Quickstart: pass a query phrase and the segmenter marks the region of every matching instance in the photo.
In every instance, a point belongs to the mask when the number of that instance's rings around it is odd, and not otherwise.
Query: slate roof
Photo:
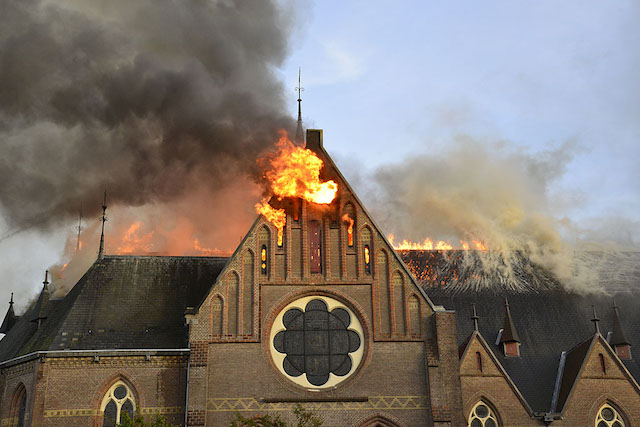
[[[93,264],[79,281],[63,299],[49,299],[40,329],[28,319],[35,317],[39,306],[37,302],[30,307],[0,342],[0,362],[36,351],[57,350],[148,349],[174,349],[187,347],[187,332],[184,323],[185,308],[196,306],[212,286],[229,258],[218,257],[105,256]]]
[[[496,356],[532,408],[533,412],[549,412],[561,355],[594,335],[594,327],[590,320],[593,316],[591,307],[594,303],[600,316],[600,329],[605,337],[614,328],[613,295],[619,308],[621,325],[631,346],[633,359],[622,361],[636,381],[640,380],[640,366],[637,361],[640,355],[640,281],[628,283],[616,280],[612,289],[605,289],[612,294],[583,295],[569,292],[547,272],[530,263],[523,269],[521,278],[526,285],[517,289],[498,283],[491,287],[490,278],[486,277],[471,286],[460,282],[464,271],[461,263],[450,262],[446,258],[462,260],[464,256],[454,253],[444,255],[433,251],[399,251],[401,256],[411,269],[419,266],[417,277],[433,303],[456,311],[457,337],[459,346],[473,333],[472,304],[476,304],[479,321],[479,330],[494,350]],[[521,357],[505,357],[500,347],[495,345],[498,332],[504,325],[504,297],[509,299],[512,319],[519,336]],[[523,275],[526,269],[530,270],[530,276]]]

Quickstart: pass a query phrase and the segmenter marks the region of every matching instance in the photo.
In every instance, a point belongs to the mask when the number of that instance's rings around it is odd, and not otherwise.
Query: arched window
[[[602,374],[606,375],[606,367],[605,360],[603,354],[600,353],[599,356],[599,360]]]
[[[481,373],[483,371],[483,367],[482,356],[480,353],[481,352],[476,352],[476,357],[477,367]]]
[[[473,408],[469,416],[469,427],[495,427],[499,426],[498,420],[496,415],[489,405],[482,401],[479,401]]]
[[[130,388],[122,381],[117,381],[109,390],[106,394],[101,405],[101,413],[103,413],[103,427],[112,427],[124,420],[125,413],[132,421],[135,408],[134,396]]]
[[[11,421],[10,425],[18,427],[24,427],[25,423],[26,413],[27,395],[25,386],[21,382],[16,389],[14,393],[14,397],[11,409],[10,419]]]
[[[614,407],[607,403],[605,403],[598,412],[595,422],[595,427],[624,427],[625,425],[623,418],[619,412]]]
[[[266,275],[267,273],[267,260],[268,262],[267,256],[268,254],[266,245],[262,245],[260,253],[261,267],[261,274]]]

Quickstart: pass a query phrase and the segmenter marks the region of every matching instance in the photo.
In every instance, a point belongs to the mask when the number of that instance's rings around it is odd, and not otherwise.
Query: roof
[[[562,411],[574,387],[574,385],[581,371],[586,359],[598,336],[596,333],[594,335],[585,340],[567,352],[561,370],[562,373],[560,378],[557,403],[554,401],[554,412],[558,411]]]
[[[493,351],[496,357],[508,373],[534,412],[549,412],[562,352],[571,349],[593,335],[592,314],[592,303],[602,315],[600,327],[604,335],[613,329],[614,323],[611,296],[604,294],[581,295],[567,290],[545,270],[528,262],[517,274],[522,286],[511,286],[499,281],[501,276],[492,277],[466,268],[474,257],[454,251],[444,254],[439,251],[399,251],[405,262],[421,280],[424,289],[434,303],[457,312],[456,324],[458,344],[462,344],[473,332],[472,311],[471,304],[476,303],[479,320],[479,330],[494,350],[499,350],[495,343],[499,331],[504,325],[504,298],[508,297],[511,308],[511,316],[521,341],[519,358],[505,357],[502,351]],[[617,296],[616,301],[622,314],[620,323],[632,347],[640,350],[640,289],[640,279],[634,284],[617,281],[609,292]],[[636,358],[621,361],[636,380],[640,379],[640,367]]]
[[[184,316],[187,307],[194,307],[209,290],[228,259],[219,257],[105,256],[95,262],[63,299],[49,300],[40,329],[35,322],[29,322],[38,308],[38,303],[33,304],[0,342],[0,361],[37,351],[123,349],[161,349],[184,348],[187,344],[187,333]]]

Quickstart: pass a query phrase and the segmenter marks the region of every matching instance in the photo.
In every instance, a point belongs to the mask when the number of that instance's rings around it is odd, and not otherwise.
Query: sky
[[[548,185],[552,214],[592,231],[593,237],[640,245],[640,102],[640,4],[635,1],[517,1],[505,2],[339,1],[327,0],[294,4],[296,14],[291,30],[289,53],[282,67],[272,70],[285,86],[291,115],[297,115],[296,93],[298,66],[302,69],[304,127],[323,129],[325,147],[357,190],[364,187],[362,174],[415,155],[443,151],[458,134],[497,143],[505,140],[508,146],[532,156],[570,146],[570,155],[563,172]],[[19,309],[40,289],[45,267],[59,261],[64,243],[74,224],[44,235],[30,230],[0,241],[0,271],[20,273],[15,288],[20,297]],[[5,306],[10,295],[0,295],[0,308]],[[0,236],[9,229],[0,217]]]
[[[482,7],[473,2],[350,2],[324,1],[315,3],[304,16],[292,43],[293,49],[281,74],[294,88],[298,66],[302,68],[304,125],[324,129],[326,149],[346,166],[350,159],[358,159],[364,166],[375,167],[392,158],[409,156],[415,152],[436,151],[448,143],[453,135],[464,134],[495,141],[507,140],[531,154],[570,143],[575,151],[564,175],[554,183],[551,192],[565,201],[557,213],[581,221],[597,221],[598,217],[624,216],[637,223],[640,217],[640,79],[640,31],[637,25],[640,9],[638,2],[624,1],[614,3],[593,1],[482,2]],[[295,114],[295,99],[292,95],[291,114]]]

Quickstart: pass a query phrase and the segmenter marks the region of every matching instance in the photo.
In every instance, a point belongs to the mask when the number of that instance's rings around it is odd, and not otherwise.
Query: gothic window
[[[309,222],[309,244],[310,254],[309,252],[310,261],[309,259],[310,271],[312,273],[322,273],[322,248],[321,223],[316,220]]]
[[[371,258],[370,249],[369,245],[364,245],[364,249],[363,253],[364,259],[364,269],[366,274],[371,274]]]
[[[606,375],[606,367],[605,360],[603,354],[600,353],[599,356],[599,360],[602,374]]]
[[[263,244],[261,248],[260,254],[261,268],[261,274],[266,275],[267,273],[268,257],[267,246]]]
[[[131,389],[122,381],[118,381],[111,387],[104,397],[101,407],[101,411],[103,414],[103,427],[113,427],[125,420],[125,416],[129,417],[132,421],[135,408],[134,398]]]
[[[353,312],[341,303],[328,297],[315,296],[302,298],[286,306],[275,319],[271,333],[271,355],[280,372],[297,384],[310,389],[332,387],[347,378],[356,370],[362,359],[364,342],[361,324]]]
[[[476,357],[477,367],[481,373],[482,371],[483,373],[483,367],[482,354],[481,356],[480,352],[476,352]]]
[[[344,208],[344,215],[342,216],[342,220],[345,226],[345,231],[346,237],[347,247],[353,249],[355,240],[355,218],[356,220],[355,209],[351,203],[347,203]]]
[[[619,412],[613,407],[610,404],[606,403],[599,409],[595,422],[595,427],[624,427],[625,425],[623,418]]]
[[[222,300],[220,296],[216,296],[213,301],[212,308],[212,333],[219,336],[222,335],[223,319],[223,304]]]
[[[14,398],[12,407],[11,412],[11,420],[13,420],[14,426],[20,427],[24,427],[25,423],[27,398],[26,389],[24,385],[21,382],[14,393]]]
[[[473,408],[469,416],[469,427],[495,427],[499,426],[498,420],[496,415],[489,405],[482,401],[479,401]]]

